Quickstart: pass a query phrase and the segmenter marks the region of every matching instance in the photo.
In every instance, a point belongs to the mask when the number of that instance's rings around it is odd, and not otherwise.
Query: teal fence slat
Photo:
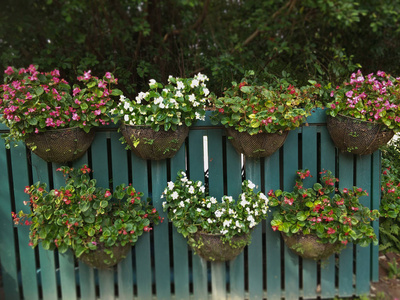
[[[266,220],[252,231],[252,244],[233,261],[225,263],[208,263],[192,253],[186,241],[166,219],[150,233],[144,233],[122,262],[112,270],[100,271],[89,267],[76,259],[71,251],[63,254],[29,247],[29,227],[20,226],[15,230],[11,218],[11,210],[30,210],[22,202],[29,200],[24,191],[25,186],[40,180],[57,187],[65,184],[63,175],[56,170],[61,164],[48,164],[35,155],[27,152],[24,145],[8,150],[0,146],[0,226],[0,259],[5,300],[31,299],[59,300],[152,299],[219,299],[303,299],[346,297],[369,294],[370,281],[377,281],[379,273],[378,246],[362,247],[350,245],[338,255],[319,262],[299,258],[284,245],[279,232],[274,232],[270,225],[273,209]],[[370,196],[360,199],[372,209],[379,209],[380,187],[380,152],[361,157],[337,152],[325,126],[325,112],[318,109],[308,120],[309,125],[290,132],[284,146],[270,157],[259,159],[244,158],[244,162],[226,137],[224,127],[212,125],[208,118],[191,128],[188,139],[172,159],[150,162],[137,157],[119,141],[121,134],[113,127],[103,127],[96,134],[93,144],[83,157],[72,163],[72,167],[79,167],[86,162],[94,171],[93,176],[101,186],[112,188],[122,183],[132,183],[136,190],[144,193],[143,199],[150,197],[161,216],[166,217],[162,209],[161,195],[169,180],[174,181],[179,170],[186,171],[191,180],[208,181],[210,195],[219,199],[223,194],[232,195],[236,200],[241,190],[242,175],[254,182],[266,195],[270,189],[291,190],[295,182],[295,172],[299,167],[309,169],[316,179],[320,170],[332,170],[339,179],[339,188],[351,188],[354,184],[368,190]],[[374,221],[374,228],[378,234],[379,225]]]

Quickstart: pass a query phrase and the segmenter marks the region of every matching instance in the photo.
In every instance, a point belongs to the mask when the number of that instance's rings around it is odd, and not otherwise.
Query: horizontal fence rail
[[[10,149],[0,146],[0,257],[3,286],[6,299],[62,299],[66,300],[115,299],[267,299],[330,298],[369,294],[371,281],[378,280],[378,246],[361,247],[350,245],[338,255],[334,255],[324,261],[303,260],[291,252],[284,244],[279,233],[272,230],[270,224],[271,211],[267,220],[258,225],[252,233],[252,243],[233,261],[225,263],[207,263],[192,253],[183,237],[167,222],[157,225],[151,233],[144,233],[125,259],[111,271],[95,270],[76,260],[71,252],[63,254],[45,250],[40,246],[34,249],[28,246],[29,236],[29,226],[14,227],[11,217],[11,211],[30,210],[22,202],[29,200],[24,191],[25,187],[37,181],[46,182],[50,188],[64,185],[63,177],[56,170],[60,165],[45,162],[21,145]],[[208,119],[193,126],[184,145],[172,159],[157,161],[146,161],[135,156],[120,143],[121,134],[113,126],[100,128],[90,149],[81,159],[71,164],[77,167],[87,163],[94,171],[93,176],[100,186],[112,188],[118,184],[131,182],[136,189],[151,199],[163,218],[161,195],[168,181],[174,180],[179,170],[186,170],[189,178],[207,183],[210,194],[218,198],[224,194],[236,197],[241,191],[241,182],[245,179],[251,179],[265,194],[271,189],[291,190],[295,181],[295,171],[300,168],[309,169],[315,177],[322,170],[331,170],[340,180],[340,188],[356,185],[368,190],[369,196],[362,198],[363,204],[375,209],[379,207],[380,189],[380,152],[365,156],[358,156],[337,152],[326,129],[324,111],[318,110],[308,119],[308,125],[290,132],[284,146],[270,157],[258,159],[244,158],[235,151],[221,126],[212,126]],[[378,232],[378,224],[374,224],[375,231]]]

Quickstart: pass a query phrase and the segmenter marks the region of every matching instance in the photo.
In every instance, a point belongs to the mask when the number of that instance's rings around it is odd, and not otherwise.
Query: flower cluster
[[[102,80],[90,75],[90,71],[85,72],[84,76],[77,78],[85,85],[84,89],[75,84],[71,93],[71,87],[65,79],[61,78],[58,69],[50,72],[40,72],[37,66],[31,65],[27,68],[20,68],[8,67],[5,71],[5,82],[0,89],[0,121],[4,123],[10,128],[10,132],[4,136],[8,145],[13,140],[17,141],[24,140],[26,135],[45,131],[49,129],[78,126],[88,132],[91,127],[107,123],[110,119],[108,113],[114,104],[110,96],[122,94],[119,90],[112,90],[111,85],[118,83],[111,73],[107,73]]]
[[[236,201],[230,196],[225,196],[219,201],[214,197],[205,195],[205,187],[201,181],[195,181],[189,180],[184,172],[179,172],[175,182],[169,182],[162,196],[165,200],[163,204],[164,211],[168,211],[168,217],[180,233],[185,237],[198,231],[214,234],[223,234],[221,240],[225,242],[229,241],[233,236],[246,234],[267,216],[268,208],[268,199],[262,192],[254,193],[255,184],[248,180],[243,181],[242,186],[242,192]]]
[[[382,123],[390,129],[396,131],[400,131],[400,117],[398,113],[400,106],[400,78],[394,78],[390,75],[382,71],[378,71],[375,76],[373,72],[364,77],[360,69],[355,73],[351,74],[349,82],[344,82],[342,85],[330,90],[330,97],[331,99],[327,105],[327,113],[334,117],[338,114],[348,116],[367,121]]]
[[[85,165],[78,169],[62,167],[57,171],[62,171],[66,180],[66,185],[57,189],[46,191],[46,183],[38,183],[26,187],[25,191],[31,199],[24,204],[30,204],[32,211],[29,213],[19,212],[18,214],[12,213],[15,224],[21,224],[30,225],[30,246],[35,247],[40,241],[44,249],[53,250],[57,248],[61,254],[71,248],[77,257],[101,246],[107,248],[117,245],[135,244],[141,233],[152,230],[151,223],[157,224],[160,220],[157,210],[141,199],[142,193],[136,191],[133,186],[118,185],[112,194],[109,189],[97,187],[95,179],[90,179],[90,169]]]
[[[219,122],[227,127],[231,127],[240,132],[247,132],[252,135],[263,132],[274,133],[294,129],[302,125],[310,114],[312,109],[316,106],[316,99],[319,92],[320,85],[313,82],[313,85],[297,88],[285,81],[279,80],[273,84],[262,83],[264,84],[252,83],[252,72],[249,77],[242,79],[241,83],[232,82],[232,87],[226,90],[223,97],[215,98],[213,100],[216,110],[212,117],[214,123]]]
[[[400,183],[398,177],[392,171],[390,166],[382,172],[381,183],[381,194],[380,213],[383,218],[390,218],[395,219],[399,217],[400,209]]]
[[[378,218],[380,213],[376,210],[372,211],[360,203],[359,197],[367,195],[367,192],[357,187],[350,189],[345,188],[341,190],[335,189],[335,183],[339,180],[334,177],[330,171],[326,171],[322,172],[321,183],[314,183],[313,188],[305,188],[303,181],[307,178],[311,177],[309,170],[298,170],[296,182],[292,192],[277,190],[275,192],[271,190],[268,194],[271,207],[276,207],[271,223],[273,230],[278,230],[283,232],[290,236],[298,232],[305,234],[316,234],[322,243],[331,243],[340,242],[345,245],[349,242],[353,242],[365,246],[371,242],[378,243],[376,235],[370,221]]]
[[[168,80],[168,85],[164,86],[153,79],[149,81],[149,91],[145,92],[141,92],[136,96],[135,100],[131,100],[123,96],[120,97],[120,102],[118,107],[112,111],[116,116],[115,121],[121,120],[127,125],[142,125],[151,127],[155,131],[162,129],[166,131],[170,129],[176,130],[177,126],[185,125],[190,126],[196,120],[204,120],[205,114],[205,109],[208,104],[208,97],[210,93],[205,84],[209,79],[204,75],[200,73],[192,78],[177,78],[170,76]]]

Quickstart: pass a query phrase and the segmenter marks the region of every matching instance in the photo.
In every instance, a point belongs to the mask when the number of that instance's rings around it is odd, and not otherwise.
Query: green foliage
[[[305,121],[307,116],[311,115],[311,110],[317,106],[316,99],[319,92],[319,84],[310,85],[297,88],[290,84],[284,79],[277,79],[276,77],[272,83],[261,83],[254,79],[254,71],[248,71],[246,76],[240,83],[232,82],[232,86],[223,92],[225,96],[213,99],[213,103],[216,109],[212,116],[214,123],[218,122],[227,127],[231,127],[240,132],[247,132],[252,135],[261,132],[275,133],[293,129],[301,126]]]
[[[39,183],[26,187],[25,191],[30,197],[31,212],[27,214],[22,211],[17,214],[12,213],[15,224],[21,224],[30,225],[30,245],[35,248],[40,242],[45,250],[57,250],[62,253],[71,248],[77,257],[94,250],[113,247],[119,245],[123,246],[129,244],[134,245],[143,232],[151,230],[151,223],[158,224],[160,218],[156,209],[141,199],[142,193],[138,192],[130,185],[118,185],[112,194],[109,189],[97,187],[95,179],[90,179],[90,169],[85,165],[78,169],[74,169],[67,167],[62,167],[57,170],[62,171],[66,181],[66,185],[59,188],[47,191],[45,183]]]
[[[173,223],[179,233],[186,237],[199,231],[214,234],[222,234],[221,240],[229,243],[233,236],[240,236],[248,233],[260,222],[267,217],[268,203],[267,197],[261,192],[256,193],[252,190],[257,187],[249,180],[242,181],[242,192],[236,201],[230,196],[223,196],[220,203],[215,197],[205,196],[205,187],[201,181],[194,182],[188,179],[183,171],[179,172],[175,182],[169,182],[162,196],[165,200],[163,203],[163,209],[168,212],[168,217]]]
[[[400,279],[400,267],[399,267],[395,258],[393,258],[392,262],[388,262],[388,268],[389,266],[388,272],[388,276],[389,278]]]
[[[379,249],[384,252],[400,252],[400,182],[400,163],[399,140],[395,140],[382,148],[382,154],[381,197],[380,212],[381,214],[379,230],[380,236],[379,235],[380,240]]]
[[[313,188],[304,188],[304,179],[311,176],[309,170],[298,170],[296,182],[292,192],[288,192],[279,190],[273,191],[272,189],[268,194],[271,207],[276,207],[271,223],[273,230],[278,230],[283,232],[290,236],[298,232],[305,234],[316,234],[322,243],[331,243],[340,242],[345,245],[349,242],[353,242],[362,246],[366,246],[372,242],[377,245],[378,240],[370,221],[376,220],[380,213],[376,210],[371,210],[360,203],[359,197],[367,195],[367,192],[357,187],[353,187],[352,190],[345,188],[341,190],[336,190],[335,184],[338,180],[332,176],[331,171],[326,171],[322,177],[320,182],[314,183]]]

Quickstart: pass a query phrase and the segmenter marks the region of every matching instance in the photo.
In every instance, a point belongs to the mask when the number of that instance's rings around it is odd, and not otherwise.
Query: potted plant
[[[242,181],[242,192],[236,201],[230,196],[223,196],[220,202],[215,198],[211,196],[206,196],[205,191],[205,187],[201,181],[194,182],[188,178],[184,172],[180,171],[175,182],[169,182],[162,195],[165,200],[163,203],[163,209],[168,212],[168,218],[182,235],[188,239],[188,243],[195,252],[203,258],[210,261],[225,261],[234,259],[251,240],[251,230],[267,216],[268,204],[268,198],[261,192],[255,193],[253,189],[257,187],[249,180]]]
[[[149,91],[139,93],[133,101],[121,95],[120,102],[117,108],[112,111],[115,115],[115,122],[121,120],[122,124],[120,128],[124,138],[130,148],[135,154],[144,159],[158,160],[173,157],[181,146],[188,134],[189,128],[196,120],[204,120],[205,114],[205,109],[208,103],[208,99],[209,91],[206,86],[206,83],[209,79],[204,75],[199,73],[192,78],[169,77],[167,85],[163,85],[151,79],[149,83]]]
[[[330,91],[330,98],[327,107],[327,128],[337,148],[344,152],[363,155],[370,154],[377,150],[381,146],[385,144],[393,137],[394,133],[400,130],[400,116],[398,112],[400,103],[400,89],[399,78],[395,78],[383,71],[379,71],[375,74],[371,73],[366,76],[359,70],[350,76],[350,80]]]
[[[50,72],[40,72],[37,66],[31,65],[27,68],[20,68],[8,67],[5,71],[5,78],[0,90],[0,121],[6,124],[10,129],[9,133],[3,134],[8,148],[11,141],[24,141],[31,150],[46,161],[61,163],[72,161],[82,156],[91,144],[94,137],[93,127],[108,124],[110,120],[109,111],[114,107],[114,102],[111,97],[122,93],[118,89],[112,89],[112,85],[117,84],[117,79],[109,72],[101,79],[91,75],[91,71],[84,72],[84,76],[79,76],[78,80],[83,86],[75,84],[72,88],[65,79],[61,78],[58,69]]]
[[[224,91],[224,97],[213,98],[213,103],[216,109],[211,117],[214,123],[219,122],[226,127],[228,136],[237,151],[249,157],[265,157],[269,156],[282,146],[290,130],[300,127],[305,121],[307,116],[311,115],[311,111],[316,105],[315,100],[319,92],[319,85],[314,82],[310,81],[313,85],[297,88],[284,80],[275,79],[274,83],[260,83],[255,80],[253,71],[248,71],[246,76],[240,83],[232,82],[233,86]]]
[[[295,253],[303,257],[317,260],[325,258],[336,252],[340,252],[342,248],[350,242],[365,246],[372,242],[377,245],[378,240],[370,221],[376,220],[379,216],[379,211],[371,210],[360,203],[359,197],[367,195],[367,192],[356,186],[351,189],[344,188],[340,190],[334,187],[338,179],[334,177],[330,171],[322,171],[322,178],[307,188],[303,185],[306,178],[312,177],[309,170],[297,170],[296,184],[291,192],[278,190],[269,192],[270,206],[275,208],[271,222],[272,228],[281,232],[285,242]]]
[[[66,185],[59,188],[48,191],[45,183],[39,183],[26,187],[25,192],[30,196],[30,202],[24,202],[32,207],[30,213],[19,212],[18,214],[13,213],[14,223],[19,224],[30,224],[30,245],[35,248],[40,242],[45,250],[53,250],[57,249],[59,253],[63,253],[70,249],[74,252],[75,256],[91,266],[101,269],[108,269],[123,259],[129,250],[143,233],[152,230],[151,224],[157,224],[160,218],[157,211],[148,202],[141,199],[142,193],[136,191],[132,185],[120,185],[116,187],[113,193],[108,189],[96,186],[96,180],[90,178],[90,169],[85,165],[78,169],[63,166],[57,170],[64,173]]]

